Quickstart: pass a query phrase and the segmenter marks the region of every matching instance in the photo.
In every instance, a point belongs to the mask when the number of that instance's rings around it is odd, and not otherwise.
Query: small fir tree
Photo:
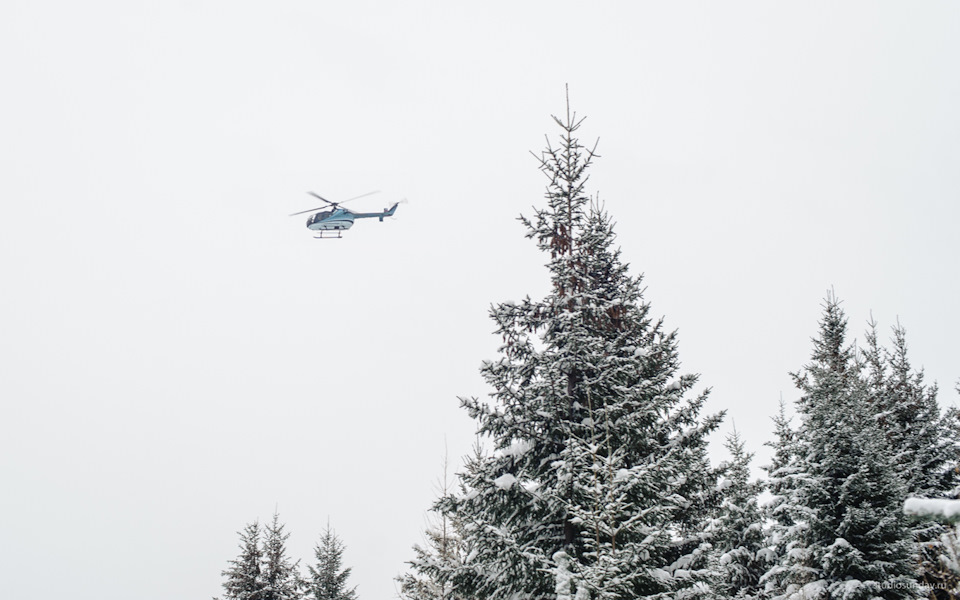
[[[799,434],[791,425],[791,420],[786,413],[786,406],[781,396],[778,413],[773,419],[775,427],[775,441],[765,443],[774,450],[770,464],[761,468],[768,474],[763,487],[770,496],[761,510],[768,525],[765,534],[766,549],[764,558],[772,562],[768,570],[760,579],[765,593],[777,588],[778,583],[784,579],[786,558],[794,539],[798,537],[794,531],[803,525],[795,521],[794,517],[802,512],[797,495],[799,484],[804,476],[798,465],[800,453]]]
[[[262,554],[262,565],[261,572],[263,583],[262,600],[299,600],[302,596],[303,583],[298,570],[299,561],[293,562],[286,556],[286,542],[289,537],[289,533],[284,533],[284,525],[280,523],[278,515],[275,513],[271,522],[265,529],[265,533]]]
[[[257,520],[246,526],[243,531],[239,532],[241,553],[236,559],[229,561],[230,567],[221,573],[226,579],[222,585],[224,589],[224,600],[264,600],[264,583],[261,572],[261,565],[263,561],[263,555],[261,547],[261,528]]]
[[[345,550],[345,545],[328,523],[315,550],[316,566],[308,566],[310,575],[309,592],[315,600],[356,600],[357,595],[354,587],[348,587],[347,583],[352,569],[343,567],[343,554]]]
[[[745,452],[745,444],[736,429],[726,438],[725,445],[731,459],[725,466],[723,478],[718,486],[721,490],[722,500],[718,517],[711,526],[714,564],[717,580],[713,587],[718,598],[758,598],[761,591],[760,579],[766,571],[772,554],[765,547],[765,538],[762,524],[763,516],[758,505],[758,495],[762,487],[760,483],[750,481],[750,463],[754,454]]]
[[[413,545],[415,559],[409,562],[412,571],[396,578],[400,585],[400,597],[406,600],[461,600],[462,596],[457,594],[447,576],[461,566],[466,555],[463,538],[463,527],[454,514],[434,510],[425,532],[426,545]],[[445,454],[442,464],[442,476],[438,483],[439,498],[443,498],[453,493],[452,483],[449,477],[448,459]],[[475,457],[481,456],[480,449],[477,445],[474,450]]]

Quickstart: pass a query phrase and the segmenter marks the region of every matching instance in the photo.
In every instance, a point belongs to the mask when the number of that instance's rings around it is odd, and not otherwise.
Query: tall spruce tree
[[[896,473],[893,457],[869,407],[867,383],[863,380],[853,349],[846,341],[847,320],[834,295],[827,296],[818,336],[815,340],[811,363],[793,377],[802,394],[796,405],[802,420],[794,463],[796,471],[791,507],[794,526],[788,530],[787,551],[778,570],[776,583],[782,599],[821,598],[855,600],[917,598],[911,537],[900,512],[904,489]]]
[[[565,119],[553,118],[562,130],[559,148],[550,147],[538,158],[548,181],[545,207],[522,219],[528,235],[547,256],[552,289],[544,299],[498,304],[490,311],[502,341],[499,359],[485,363],[480,372],[492,388],[492,403],[470,398],[461,401],[494,448],[493,454],[476,461],[460,475],[464,491],[441,500],[436,507],[462,522],[467,559],[448,576],[460,594],[497,600],[553,597],[631,598],[669,594],[679,597],[708,591],[696,584],[695,566],[701,559],[707,503],[715,500],[716,475],[706,460],[706,435],[718,426],[721,416],[699,417],[706,393],[692,399],[684,398],[697,382],[696,375],[678,375],[677,336],[651,317],[649,304],[642,297],[641,278],[630,276],[620,257],[609,216],[586,196],[587,170],[596,154],[579,143],[576,133],[582,122],[568,111]]]
[[[345,550],[345,545],[328,524],[315,548],[316,565],[308,567],[310,575],[309,589],[310,593],[315,600],[357,600],[355,588],[346,585],[352,569],[343,567],[343,554]]]
[[[239,532],[241,553],[236,559],[229,561],[230,567],[221,573],[226,579],[222,585],[224,589],[224,600],[264,600],[264,584],[261,574],[261,565],[263,561],[263,555],[261,545],[261,528],[258,521],[246,525],[243,531]]]

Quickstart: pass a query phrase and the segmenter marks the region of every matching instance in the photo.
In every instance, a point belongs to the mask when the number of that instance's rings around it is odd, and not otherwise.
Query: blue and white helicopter
[[[358,213],[345,208],[341,208],[340,204],[378,193],[375,191],[352,198],[339,203],[330,201],[313,192],[307,192],[327,204],[321,207],[293,213],[289,216],[294,216],[307,213],[314,212],[308,219],[306,225],[308,229],[319,232],[314,238],[319,239],[340,238],[343,231],[353,226],[355,219],[377,217],[382,222],[385,218],[393,215],[399,203],[395,203],[392,207],[381,212],[369,213]],[[335,231],[336,235],[332,235]]]

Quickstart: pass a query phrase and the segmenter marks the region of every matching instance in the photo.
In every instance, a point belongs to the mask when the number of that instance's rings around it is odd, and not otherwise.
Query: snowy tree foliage
[[[923,371],[913,370],[907,355],[906,331],[899,323],[893,329],[892,350],[881,348],[877,342],[876,323],[871,322],[866,336],[867,342],[863,360],[867,368],[871,404],[877,421],[894,453],[894,461],[909,494],[926,497],[939,497],[950,493],[960,481],[957,470],[958,462],[957,417],[955,408],[942,415],[937,400],[937,386],[925,384]]]
[[[263,583],[262,593],[258,598],[264,600],[298,600],[301,596],[303,584],[298,568],[299,561],[293,562],[286,556],[286,544],[289,534],[284,532],[284,525],[280,523],[278,515],[274,514],[272,521],[265,529],[265,537],[263,547],[263,561],[261,571]]]
[[[905,329],[898,323],[893,329],[892,348],[888,350],[879,346],[876,323],[871,321],[866,335],[867,343],[862,360],[868,374],[871,406],[878,424],[883,431],[908,495],[936,499],[950,495],[958,483],[958,459],[957,410],[953,408],[942,414],[937,401],[937,385],[926,385],[922,371],[913,370],[908,358]],[[951,562],[950,554],[956,546],[952,541],[953,529],[935,520],[912,520],[911,527],[919,552],[922,583],[933,589],[956,589],[960,584],[960,579],[954,570],[945,566]]]
[[[855,359],[855,350],[845,341],[847,322],[836,298],[830,295],[826,301],[810,364],[793,377],[802,394],[796,408],[802,419],[792,460],[792,471],[782,507],[791,514],[780,563],[765,577],[774,592],[783,598],[835,598],[844,600],[910,598],[919,596],[915,578],[913,544],[900,510],[906,488],[895,471],[895,457],[871,413],[869,388]]]
[[[283,532],[284,527],[279,521],[279,517],[275,514],[270,524],[262,528],[258,522],[248,524],[240,534],[241,553],[237,559],[229,561],[231,567],[221,573],[227,580],[222,584],[225,591],[224,600],[300,600],[302,581],[297,571],[298,564],[290,562],[286,555],[286,541],[289,535]]]
[[[554,118],[562,130],[559,148],[550,147],[538,158],[548,181],[545,206],[521,221],[547,257],[552,289],[544,299],[500,303],[490,310],[502,342],[499,358],[485,363],[481,373],[492,389],[492,401],[461,399],[482,435],[490,439],[494,453],[473,460],[461,474],[462,492],[441,500],[436,507],[462,523],[466,558],[444,575],[461,595],[493,599],[555,597],[561,572],[570,594],[578,598],[709,597],[701,567],[706,567],[705,515],[716,496],[716,475],[706,460],[706,435],[717,427],[721,416],[699,417],[706,394],[686,399],[698,377],[678,374],[677,336],[652,317],[643,297],[640,278],[631,276],[621,261],[609,216],[586,196],[587,170],[596,153],[580,144],[575,134],[582,122],[568,111],[565,119]]]
[[[461,565],[464,557],[462,536],[459,528],[449,515],[442,515],[425,530],[426,545],[414,545],[415,560],[409,562],[415,573],[408,573],[398,578],[400,585],[400,596],[406,600],[454,600],[462,597],[453,590],[452,582],[446,577]]]
[[[766,540],[763,529],[764,518],[758,505],[758,497],[762,484],[750,481],[750,465],[753,455],[746,452],[744,443],[735,429],[726,439],[725,446],[730,455],[729,463],[721,466],[724,474],[718,486],[721,492],[722,500],[718,515],[710,527],[716,575],[713,587],[716,598],[758,598],[761,590],[760,579],[769,567],[773,555],[766,547]]]
[[[287,555],[286,543],[289,536],[276,513],[272,520],[265,528],[255,522],[247,526],[240,534],[241,553],[237,559],[229,561],[230,568],[221,573],[227,580],[222,584],[225,592],[222,600],[300,600],[304,598],[314,598],[318,600],[356,600],[355,590],[345,586],[350,573],[350,568],[342,568],[343,543],[328,526],[315,550],[317,565],[308,567],[312,579],[305,581],[299,571],[299,561],[292,561]]]
[[[227,580],[223,583],[224,593],[223,600],[260,600],[263,596],[263,581],[261,577],[261,564],[263,560],[261,545],[261,529],[260,524],[256,521],[245,527],[243,531],[239,532],[241,553],[236,559],[229,561],[230,567],[221,573]]]
[[[400,596],[405,600],[459,600],[463,597],[456,593],[449,577],[463,562],[466,555],[462,524],[449,513],[432,511],[432,517],[425,531],[426,544],[414,544],[415,559],[409,562],[412,571],[396,578],[400,585]],[[439,498],[443,498],[454,492],[448,475],[448,459],[444,456],[442,476],[438,483]],[[481,451],[478,445],[474,451],[475,457],[481,457]]]
[[[904,513],[911,516],[919,524],[936,523],[941,525],[935,528],[927,526],[923,529],[924,537],[920,545],[922,561],[922,586],[931,591],[930,597],[936,600],[952,600],[960,597],[960,523],[960,499],[933,499],[910,497],[904,502]]]
[[[316,566],[308,566],[310,575],[309,588],[309,596],[317,600],[356,600],[357,596],[354,588],[348,587],[347,582],[352,569],[343,567],[343,554],[345,550],[345,545],[328,524],[315,549]]]
[[[799,454],[799,434],[791,425],[791,420],[787,417],[785,403],[781,398],[778,415],[773,418],[775,427],[774,432],[776,439],[766,444],[774,450],[770,464],[763,467],[767,474],[767,479],[763,484],[770,497],[761,509],[768,524],[765,539],[766,547],[764,559],[776,561],[767,573],[762,576],[760,581],[766,592],[775,589],[776,583],[783,577],[783,558],[787,555],[790,533],[797,524],[794,519],[798,513],[796,493],[803,475],[799,470],[798,462]]]

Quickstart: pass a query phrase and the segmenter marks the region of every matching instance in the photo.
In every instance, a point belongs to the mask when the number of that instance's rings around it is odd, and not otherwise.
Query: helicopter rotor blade
[[[336,206],[338,204],[330,201],[315,193],[316,192],[309,191],[308,194],[313,196],[329,204]]]
[[[311,191],[306,192],[329,205],[336,209],[339,203],[332,202],[321,196]],[[296,212],[289,215],[290,216],[294,216],[311,212],[316,212],[327,208],[327,206],[323,206],[317,208]]]
[[[293,213],[288,216],[294,216],[312,212],[316,212],[324,209],[328,207],[325,206],[323,207],[315,208],[298,212]]]
[[[338,203],[330,201],[316,193],[311,191],[306,192],[310,195],[324,202],[326,202],[329,207],[336,209],[340,204],[375,194],[380,192],[377,190],[360,195]],[[327,206],[296,212],[289,215],[290,216],[294,216],[311,212],[315,212],[327,208]]]
[[[369,196],[375,194],[380,193],[379,189],[376,191],[369,192],[343,201],[341,203],[349,202],[357,199]]]

